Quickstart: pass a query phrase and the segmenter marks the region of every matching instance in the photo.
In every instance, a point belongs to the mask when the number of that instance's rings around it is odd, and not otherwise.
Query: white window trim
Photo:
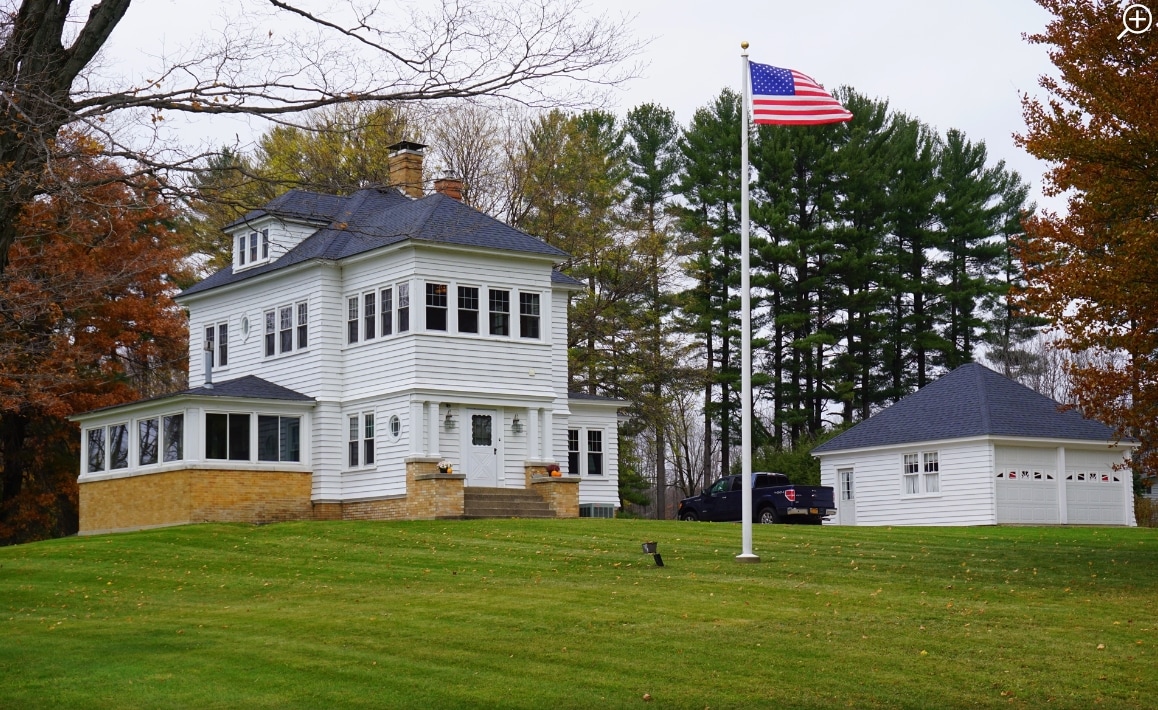
[[[264,362],[284,357],[289,357],[302,352],[307,352],[316,338],[316,330],[313,325],[314,310],[310,305],[309,298],[295,301],[280,303],[271,307],[263,308],[261,312],[259,345],[261,358]],[[286,308],[291,308],[290,321],[290,331],[291,349],[281,352],[281,311]],[[300,346],[298,314],[301,305],[306,305],[307,313],[307,342],[304,347]],[[266,347],[266,318],[269,313],[273,313],[273,354],[267,354]]]
[[[235,339],[233,330],[230,326],[230,319],[225,319],[204,324],[201,330],[202,336],[202,346],[201,351],[204,352],[204,344],[206,332],[209,328],[213,328],[213,344],[214,342],[212,372],[227,372],[230,366],[228,362],[223,366],[219,364],[221,360],[221,347],[220,330],[221,326],[225,326],[228,334],[228,341],[226,344],[227,360],[232,361],[235,354],[230,346],[234,343]]]
[[[549,305],[549,298],[546,298],[544,293],[540,291],[531,289],[518,289],[516,298],[518,309],[518,335],[513,337],[522,342],[528,342],[537,343],[545,341],[544,333],[545,331],[544,324],[549,323],[549,319],[545,318],[544,311],[545,309],[544,304]],[[538,336],[534,337],[525,337],[522,333],[522,301],[521,296],[524,294],[538,295],[538,302],[539,312],[537,316],[538,320]]]
[[[579,434],[579,475],[585,478],[589,476],[594,480],[606,480],[609,476],[609,434],[607,429],[602,427],[589,426],[569,427],[565,431],[577,430]],[[601,449],[598,453],[602,455],[602,471],[598,474],[591,474],[589,468],[589,453],[590,455],[588,431],[600,432],[601,436]],[[565,452],[569,455],[570,451],[565,446]]]
[[[379,450],[380,446],[382,422],[375,409],[361,409],[347,412],[343,415],[343,469],[347,471],[371,471],[376,470],[381,459]],[[356,440],[358,444],[358,464],[351,467],[349,456],[349,444]],[[374,420],[374,438],[369,440],[366,436],[366,418],[369,414]],[[365,447],[367,441],[373,441],[374,462],[366,464]],[[350,439],[350,420],[357,418],[357,440]],[[385,436],[390,436],[388,428]]]
[[[234,233],[231,237],[233,245],[233,257],[232,261],[235,273],[275,261],[275,246],[267,228],[261,229],[247,229],[243,231]],[[251,243],[256,238],[256,258],[252,258]],[[245,239],[245,250],[243,256],[240,247],[241,239]]]
[[[940,498],[943,493],[943,481],[941,475],[943,471],[940,467],[940,449],[922,450],[911,450],[903,452],[900,457],[900,497],[907,500],[931,498]],[[909,493],[905,492],[905,455],[917,455],[917,473],[907,475],[915,475],[917,482],[917,493]],[[926,478],[929,474],[924,471],[926,454],[936,455],[938,468],[937,474],[938,486],[938,491],[930,492],[926,491]]]

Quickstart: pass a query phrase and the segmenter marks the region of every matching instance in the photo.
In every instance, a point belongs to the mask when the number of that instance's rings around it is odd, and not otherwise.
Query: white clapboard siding
[[[581,401],[572,401],[569,428],[580,430],[581,469],[585,470],[586,444],[586,431],[593,429],[603,431],[603,466],[605,472],[601,475],[591,475],[584,473],[580,482],[579,499],[580,504],[592,503],[619,506],[618,485],[618,442],[615,409],[610,407],[586,404]],[[565,441],[562,451],[562,466],[566,466],[566,448]]]
[[[567,406],[569,365],[567,343],[568,315],[568,291],[561,289],[556,289],[551,294],[551,309],[552,327],[555,334],[553,338],[551,355],[553,372],[560,373],[554,378],[557,409]]]
[[[313,463],[312,496],[314,500],[335,501],[342,498],[342,483],[341,474],[344,457],[344,425],[340,404],[332,401],[320,401],[315,407],[312,430],[312,455]]]
[[[836,470],[843,468],[853,468],[854,474],[857,525],[966,525],[993,524],[995,520],[993,489],[989,473],[994,468],[992,446],[988,441],[944,442],[921,446],[909,446],[857,453],[841,452],[822,456],[822,484],[838,489]],[[940,494],[904,496],[902,476],[903,453],[938,452],[940,475]]]
[[[225,322],[229,323],[229,361],[226,367],[214,367],[213,381],[223,381],[253,375],[313,397],[338,399],[341,395],[342,369],[332,335],[330,294],[335,283],[327,269],[319,265],[264,281],[259,296],[246,289],[227,289],[198,298],[190,308],[190,340],[189,383],[191,387],[201,386],[205,382],[203,345],[206,326]],[[295,348],[291,351],[264,357],[264,312],[294,305]],[[309,318],[308,344],[304,350],[296,348],[296,303],[308,302]],[[249,333],[243,335],[242,320],[249,319]]]
[[[503,457],[499,464],[500,468],[500,487],[526,488],[525,460],[527,460],[529,427],[526,421],[527,413],[523,408],[508,408],[500,410],[498,419],[502,423],[498,434],[500,455]],[[519,415],[523,430],[519,434],[512,431],[514,415]]]
[[[347,500],[371,499],[406,494],[405,458],[408,454],[409,438],[409,413],[408,400],[401,397],[389,397],[375,401],[363,402],[344,408],[342,420],[353,414],[371,412],[375,414],[375,463],[371,466],[366,466],[350,469],[346,458],[342,459],[342,499]],[[401,424],[400,435],[396,438],[391,435],[389,423],[392,416],[398,416]],[[341,449],[345,457],[348,445],[348,429],[343,432]]]

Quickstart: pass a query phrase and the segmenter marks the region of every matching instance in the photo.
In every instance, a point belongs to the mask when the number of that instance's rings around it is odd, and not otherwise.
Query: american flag
[[[854,115],[844,108],[813,79],[797,71],[751,62],[750,66],[753,106],[753,119],[756,124],[783,125],[816,125],[850,121]]]

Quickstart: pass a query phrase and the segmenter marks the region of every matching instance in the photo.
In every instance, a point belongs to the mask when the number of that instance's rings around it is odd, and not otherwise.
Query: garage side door
[[[997,447],[995,454],[997,469],[995,473],[996,483],[996,522],[1001,523],[1024,524],[1055,524],[1060,522],[1058,499],[1058,482],[1056,472],[1056,452],[1051,449],[1038,449],[1015,447]]]

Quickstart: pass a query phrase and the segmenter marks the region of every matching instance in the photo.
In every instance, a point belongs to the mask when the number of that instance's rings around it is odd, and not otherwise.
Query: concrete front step
[[[464,490],[464,518],[503,518],[512,517],[535,518],[551,518],[556,516],[544,500],[532,491],[516,489],[467,487]]]

